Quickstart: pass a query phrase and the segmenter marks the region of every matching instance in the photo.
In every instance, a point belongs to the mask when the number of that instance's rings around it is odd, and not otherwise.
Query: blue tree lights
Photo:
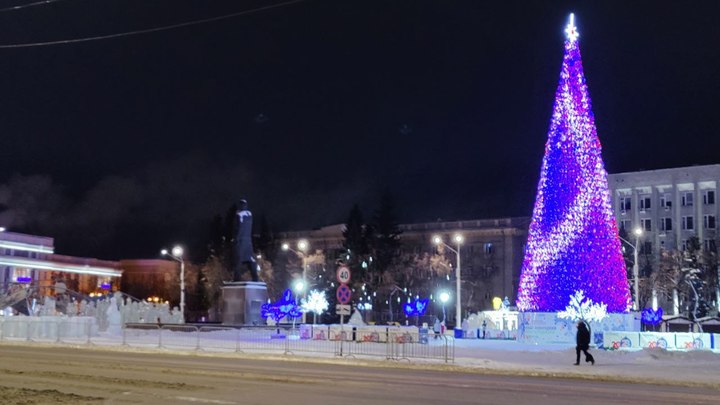
[[[605,170],[588,92],[583,71],[578,39],[579,35],[572,14],[566,32],[565,51],[540,176],[537,193],[519,285],[517,305],[519,310],[529,312],[556,312],[565,309],[569,297],[581,289],[592,302],[606,304],[608,312],[627,312],[631,301],[616,221],[613,215]]]

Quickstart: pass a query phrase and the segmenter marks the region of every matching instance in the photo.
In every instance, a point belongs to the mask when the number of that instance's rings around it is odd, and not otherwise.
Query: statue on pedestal
[[[258,268],[252,243],[252,214],[248,209],[248,205],[247,200],[240,200],[239,207],[236,214],[238,218],[237,226],[237,230],[234,247],[233,274],[233,282],[241,281],[241,275],[245,270],[249,270],[253,282],[259,281]]]

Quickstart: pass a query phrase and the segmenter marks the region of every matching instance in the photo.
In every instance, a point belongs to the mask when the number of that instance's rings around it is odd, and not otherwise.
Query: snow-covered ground
[[[575,366],[575,348],[562,345],[537,345],[520,343],[515,341],[481,340],[460,340],[455,341],[455,365],[490,372],[532,375],[563,376],[633,382],[637,381],[687,385],[710,385],[720,388],[720,354],[709,350],[687,351],[668,351],[661,349],[646,349],[631,351],[607,351],[595,349],[589,350],[596,360],[595,365],[586,364],[581,356],[581,366]]]
[[[165,330],[159,340],[158,330],[126,330],[125,335],[104,333],[97,336],[63,338],[63,343],[59,343],[56,338],[33,338],[31,342],[24,338],[11,338],[9,333],[4,333],[0,343],[21,344],[45,344],[102,350],[151,351],[220,356],[246,356],[293,360],[373,364],[379,366],[407,366],[486,373],[582,378],[617,381],[710,386],[720,389],[720,354],[709,350],[681,351],[668,351],[661,349],[653,349],[606,351],[598,349],[590,349],[596,360],[595,366],[581,360],[581,366],[575,366],[575,349],[567,345],[539,345],[507,340],[454,339],[454,362],[444,363],[442,354],[444,349],[443,340],[430,339],[428,345],[407,347],[395,346],[401,350],[413,348],[434,354],[432,359],[416,359],[396,361],[385,360],[387,346],[383,343],[345,342],[343,351],[344,357],[337,357],[337,342],[293,339],[270,339],[266,332],[241,332],[219,328],[217,331],[197,334]],[[293,355],[282,355],[288,349]]]

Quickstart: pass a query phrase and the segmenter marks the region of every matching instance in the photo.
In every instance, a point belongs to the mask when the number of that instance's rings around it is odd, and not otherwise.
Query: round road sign
[[[336,293],[336,297],[339,303],[344,304],[348,304],[350,301],[352,293],[349,287],[345,284],[341,284],[337,289]]]
[[[346,266],[339,266],[336,273],[338,282],[342,284],[348,284],[351,278],[351,274],[350,269]]]

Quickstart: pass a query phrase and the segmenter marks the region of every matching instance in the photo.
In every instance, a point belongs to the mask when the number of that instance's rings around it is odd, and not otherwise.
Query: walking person
[[[577,326],[576,345],[576,362],[573,364],[577,366],[580,364],[580,356],[581,350],[585,355],[585,361],[590,362],[593,366],[595,362],[593,356],[588,352],[590,341],[590,337],[591,335],[589,327],[583,320],[579,320]]]
[[[440,320],[436,317],[435,316],[434,326],[433,324],[434,339],[436,339],[440,338],[441,330],[441,325]]]

